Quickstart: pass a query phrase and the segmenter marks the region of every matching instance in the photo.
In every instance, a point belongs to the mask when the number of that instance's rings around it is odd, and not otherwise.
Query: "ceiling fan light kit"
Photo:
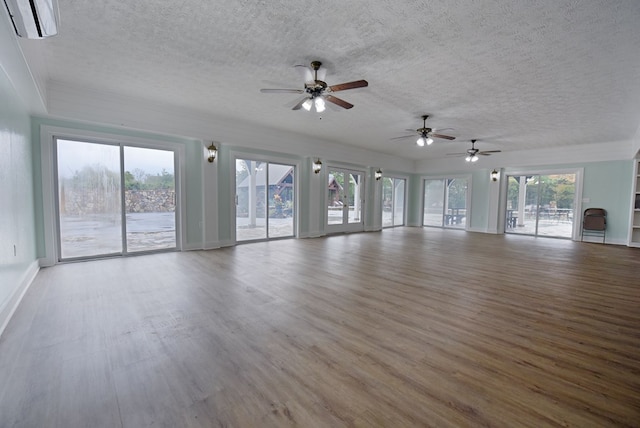
[[[309,98],[304,101],[302,105],[302,106],[306,111],[310,111],[313,108],[315,108],[315,111],[319,113],[325,111],[325,102],[323,97],[322,96],[318,96],[314,98]]]

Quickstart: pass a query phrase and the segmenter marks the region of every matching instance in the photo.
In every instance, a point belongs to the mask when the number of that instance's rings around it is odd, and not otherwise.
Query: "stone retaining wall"
[[[79,215],[99,213],[111,213],[119,210],[120,202],[119,204],[120,193],[116,191],[82,192],[76,192],[67,190],[62,193],[60,203],[60,210],[63,215]],[[158,190],[129,190],[125,191],[125,195],[126,213],[175,212],[175,191],[171,189],[160,189]]]

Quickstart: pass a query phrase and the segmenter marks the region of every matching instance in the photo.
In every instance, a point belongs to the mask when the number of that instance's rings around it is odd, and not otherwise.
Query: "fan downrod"
[[[322,94],[327,88],[327,84],[323,81],[319,80],[317,75],[318,71],[322,64],[322,62],[318,61],[312,61],[310,64],[311,68],[314,72],[314,84],[305,84],[305,88],[306,92],[310,94],[312,98],[314,98]]]
[[[429,115],[422,115],[423,123],[423,127],[416,130],[418,133],[422,134],[422,137],[426,138],[428,134],[432,132],[432,129],[426,127],[426,120],[428,119]]]

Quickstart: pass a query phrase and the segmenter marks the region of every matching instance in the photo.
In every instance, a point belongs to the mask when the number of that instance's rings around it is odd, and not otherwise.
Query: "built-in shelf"
[[[633,183],[632,204],[632,208],[630,220],[629,240],[627,245],[635,247],[640,247],[640,159],[635,159],[634,162],[634,172],[633,172],[635,179]]]

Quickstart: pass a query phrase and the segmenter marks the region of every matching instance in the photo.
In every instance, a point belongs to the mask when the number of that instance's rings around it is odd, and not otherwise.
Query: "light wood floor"
[[[418,228],[399,228],[382,232],[250,244],[219,250],[164,254],[61,265],[41,271],[0,341],[0,426],[5,427],[414,427],[579,427],[640,426],[640,249],[518,236],[493,235]]]

